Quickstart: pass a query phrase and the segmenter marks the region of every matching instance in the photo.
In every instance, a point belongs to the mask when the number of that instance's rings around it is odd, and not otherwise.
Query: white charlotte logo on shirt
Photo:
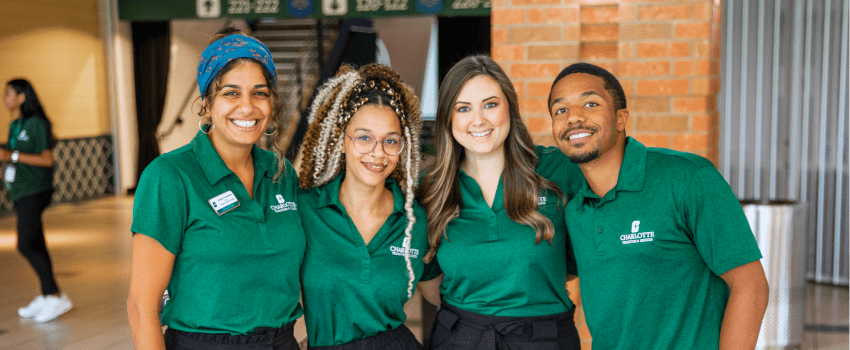
[[[640,232],[640,221],[637,220],[632,222],[631,229],[631,233],[622,235],[621,234],[620,239],[622,244],[628,244],[650,242],[654,241],[654,231],[646,232]]]
[[[547,202],[547,197],[543,196],[541,196],[539,197],[538,206],[540,206],[545,205]]]
[[[418,258],[419,250],[410,248],[410,239],[406,236],[403,241],[402,247],[392,246],[391,245],[390,249],[393,255],[398,256],[404,256],[407,250],[410,258]]]
[[[26,131],[27,130],[22,130],[18,135],[17,140],[22,141],[29,141],[29,137]]]
[[[290,210],[297,210],[297,206],[295,202],[287,202],[281,194],[278,194],[275,196],[279,204],[270,206],[271,209],[277,213]]]

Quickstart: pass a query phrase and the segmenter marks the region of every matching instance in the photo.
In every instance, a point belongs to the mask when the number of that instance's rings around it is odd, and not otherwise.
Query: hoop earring
[[[201,117],[199,121],[199,128],[202,133],[209,135],[212,131],[214,128],[214,126],[210,117]],[[210,126],[208,130],[206,132],[203,128],[204,125],[208,125]],[[203,122],[205,118],[210,120],[211,121],[207,124]]]
[[[274,125],[274,131],[273,131],[270,133],[268,133],[268,129],[267,128],[264,132],[264,135],[268,136],[272,136],[276,134],[278,128],[273,124],[275,123],[270,123],[273,127]]]

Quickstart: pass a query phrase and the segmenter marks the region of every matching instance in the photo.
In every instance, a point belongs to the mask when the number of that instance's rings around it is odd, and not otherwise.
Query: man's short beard
[[[578,164],[583,164],[595,160],[599,155],[599,150],[598,148],[586,153],[570,155],[568,157],[573,163]]]

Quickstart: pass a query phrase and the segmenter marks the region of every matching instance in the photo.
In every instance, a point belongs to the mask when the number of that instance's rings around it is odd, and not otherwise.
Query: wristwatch
[[[20,151],[16,150],[11,153],[11,162],[13,163],[17,163],[19,159],[19,157]]]

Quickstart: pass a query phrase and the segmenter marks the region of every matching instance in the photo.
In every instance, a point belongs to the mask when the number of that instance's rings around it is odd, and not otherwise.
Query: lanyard
[[[10,137],[9,144],[11,150],[14,150],[18,136],[18,134],[21,132],[23,121],[22,117],[13,121],[12,124]]]

